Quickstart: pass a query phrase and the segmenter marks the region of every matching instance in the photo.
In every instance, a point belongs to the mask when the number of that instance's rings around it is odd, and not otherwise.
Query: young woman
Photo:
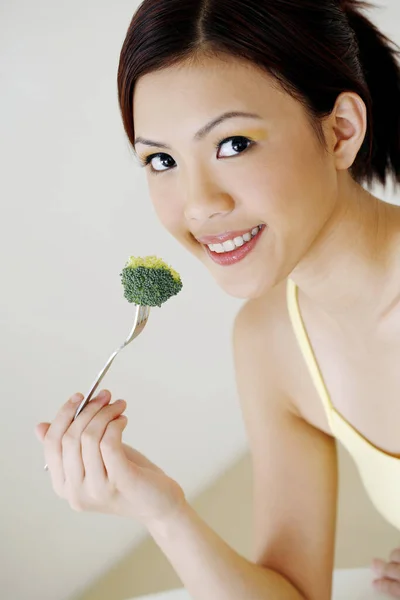
[[[372,501],[388,522],[400,528],[400,207],[384,202],[365,189],[362,183],[400,181],[400,76],[397,51],[363,13],[364,5],[356,0],[144,0],[132,19],[121,53],[118,75],[119,100],[126,133],[146,171],[151,198],[162,223],[184,247],[200,259],[225,292],[248,300],[234,323],[234,347],[238,386],[253,460],[255,537],[254,561],[237,554],[206,525],[187,502],[181,486],[140,453],[122,443],[125,401],[112,402],[108,391],[93,400],[74,422],[74,398],[66,403],[52,422],[38,425],[55,492],[78,510],[94,510],[139,518],[164,552],[194,600],[328,600],[331,594],[337,497],[336,438],[342,442],[355,460]],[[400,550],[394,550],[388,563],[376,560],[376,588],[400,599]]]

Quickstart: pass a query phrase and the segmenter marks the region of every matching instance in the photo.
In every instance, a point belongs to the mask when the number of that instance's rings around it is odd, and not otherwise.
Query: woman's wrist
[[[152,519],[151,521],[146,524],[149,533],[157,542],[157,539],[164,539],[174,534],[172,533],[180,528],[182,524],[192,517],[195,512],[191,505],[187,501],[184,495],[182,496],[173,508],[166,514],[160,517]]]

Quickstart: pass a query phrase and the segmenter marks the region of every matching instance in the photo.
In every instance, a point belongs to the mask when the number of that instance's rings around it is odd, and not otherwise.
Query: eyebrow
[[[245,112],[241,111],[230,111],[222,114],[209,122],[198,131],[194,136],[194,141],[199,141],[205,137],[211,130],[224,121],[230,118],[241,117],[249,117],[255,119],[262,119],[262,117],[254,113]],[[172,148],[168,145],[162,142],[154,141],[145,138],[138,136],[140,137],[135,138],[134,145],[140,143],[149,146],[155,146],[160,147],[171,150]]]

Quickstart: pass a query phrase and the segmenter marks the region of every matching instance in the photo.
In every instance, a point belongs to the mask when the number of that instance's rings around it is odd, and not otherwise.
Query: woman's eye
[[[171,156],[167,154],[163,153],[159,153],[157,154],[153,154],[141,161],[142,166],[150,165],[150,170],[157,174],[171,168],[171,165],[165,164],[166,162],[170,161],[174,162]],[[167,167],[166,169],[158,168],[160,164]],[[157,161],[154,164],[153,161]]]
[[[218,151],[224,146],[227,146],[228,154],[224,154],[224,157],[232,157],[237,155],[248,149],[254,143],[253,140],[243,136],[234,136],[219,141],[215,146]],[[150,164],[150,171],[155,174],[167,171],[174,167],[172,164],[165,164],[168,163],[175,162],[170,155],[163,153],[156,153],[158,154],[153,154],[140,161],[143,168]],[[229,153],[229,148],[234,149],[233,153]]]
[[[226,145],[229,153],[229,147],[234,148],[235,152],[241,153],[249,147],[253,143],[252,140],[242,136],[236,136],[225,139],[218,143],[216,147],[219,149]],[[234,156],[237,154],[229,154],[227,156]]]

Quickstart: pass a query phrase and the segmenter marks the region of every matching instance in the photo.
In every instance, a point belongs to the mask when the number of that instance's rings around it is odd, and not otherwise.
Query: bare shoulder
[[[286,402],[286,408],[312,425],[326,433],[329,433],[329,426],[321,403],[311,379],[293,330],[288,310],[286,293],[288,280],[284,280],[261,297],[247,302],[242,306],[235,319],[233,338],[234,350],[236,361],[236,369],[247,370],[243,378],[256,377],[263,386],[272,386],[279,391],[280,402],[284,398]]]
[[[234,340],[238,336],[243,339],[247,338],[254,343],[259,343],[264,347],[266,351],[271,351],[276,356],[284,347],[287,352],[287,341],[293,347],[294,338],[287,307],[286,294],[287,279],[272,288],[264,295],[256,299],[247,301],[241,308],[236,317],[234,331]]]
[[[261,322],[265,324],[274,325],[279,318],[284,319],[287,312],[286,307],[286,285],[287,280],[283,280],[282,282],[272,288],[264,295],[258,298],[247,301],[242,307],[238,313],[236,321],[239,327],[244,326],[247,328],[253,325],[259,326]]]
[[[235,319],[233,339],[235,354],[243,361],[251,361],[254,370],[258,369],[269,378],[273,377],[275,386],[284,389],[285,380],[289,374],[295,372],[293,361],[296,350],[295,342],[286,304],[286,279],[261,297],[247,302],[242,306]],[[293,409],[297,410],[294,402]]]

